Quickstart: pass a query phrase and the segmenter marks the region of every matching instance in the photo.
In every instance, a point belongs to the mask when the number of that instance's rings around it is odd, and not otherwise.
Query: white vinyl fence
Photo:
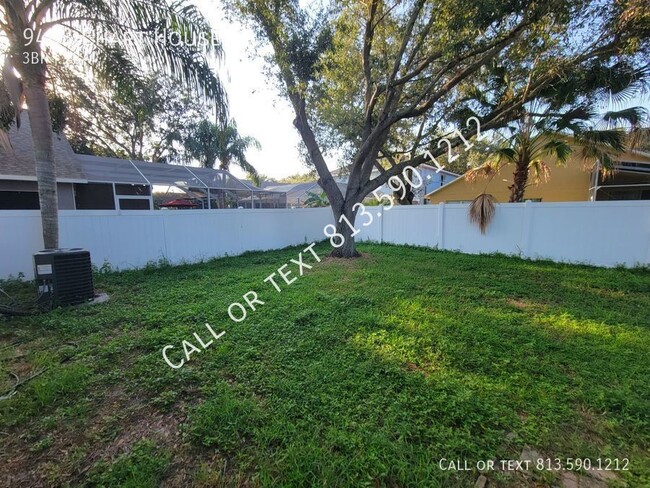
[[[468,204],[447,204],[416,206],[396,206],[389,210],[368,209],[373,215],[373,223],[362,231],[365,239],[387,243],[416,245],[476,254],[496,252],[534,259],[547,259],[562,262],[590,264],[603,267],[650,265],[650,201],[613,201],[609,202],[575,202],[549,203],[535,202],[498,204],[494,218],[484,236],[468,218]],[[359,228],[368,218],[358,216],[355,225]],[[381,210],[382,217],[375,215]]]
[[[448,204],[417,206],[370,207],[366,209],[374,218],[367,227],[368,216],[358,215],[354,226],[361,230],[356,239],[388,243],[416,245],[475,254],[499,252],[529,258],[608,266],[624,266],[650,265],[650,201],[592,202],[499,204],[493,221],[484,236],[467,218],[467,204]],[[94,265],[100,266],[106,262],[116,269],[143,267],[148,262],[165,259],[174,264],[242,253],[246,251],[275,249],[324,239],[323,227],[334,220],[330,208],[312,209],[255,209],[164,211],[60,211],[60,247],[82,247],[90,250]],[[28,280],[33,277],[32,254],[43,248],[39,211],[0,211],[0,280],[23,273]]]
[[[80,247],[89,250],[93,264],[99,267],[108,262],[113,269],[140,268],[150,262],[164,259],[173,264],[198,261],[228,255],[237,255],[247,251],[276,249],[323,239],[323,227],[332,221],[331,208],[313,209],[254,209],[159,211],[60,211],[60,248]],[[0,211],[0,280],[23,273],[27,279],[33,278],[33,254],[43,248],[39,211]]]

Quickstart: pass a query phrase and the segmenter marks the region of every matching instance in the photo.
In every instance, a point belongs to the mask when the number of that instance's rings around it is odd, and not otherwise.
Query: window
[[[76,210],[115,210],[115,203],[113,193],[113,188],[112,184],[98,183],[91,183],[87,184],[74,184]]]
[[[597,200],[650,200],[650,189],[637,188],[623,189],[608,189],[605,187],[601,187],[598,191]]]
[[[117,195],[151,196],[151,191],[149,185],[125,184],[116,184],[115,186]]]
[[[138,199],[120,198],[119,201],[120,210],[151,210],[150,203],[150,199]]]
[[[40,207],[38,194],[37,192],[23,191],[0,191],[0,210],[38,210]]]

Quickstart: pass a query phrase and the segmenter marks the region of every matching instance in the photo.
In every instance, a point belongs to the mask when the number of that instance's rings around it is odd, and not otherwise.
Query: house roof
[[[117,158],[103,157],[88,155],[75,155],[78,164],[89,181],[95,182],[99,182],[135,184],[140,184],[144,185],[148,184],[147,180],[135,169],[131,161]]]
[[[177,186],[187,188],[205,188],[248,191],[267,191],[244,184],[227,171],[221,170],[155,163],[110,157],[75,154],[64,136],[53,133],[53,147],[57,182],[86,182]],[[12,125],[7,134],[12,151],[0,145],[0,179],[23,180],[36,180],[36,173],[31,129],[28,116],[22,113],[20,130]]]
[[[224,170],[147,162],[101,156],[75,154],[64,136],[53,133],[53,146],[57,180],[61,182],[137,184],[146,185],[176,186],[184,188],[205,188],[262,193],[277,193],[285,190],[275,190],[270,187],[259,188],[249,183],[243,182]],[[12,147],[10,152],[0,144],[0,179],[25,180],[29,181],[36,180],[36,173],[31,129],[28,116],[23,113],[21,119],[21,128],[17,129],[13,124],[6,135]],[[316,182],[307,185],[311,188]]]
[[[267,190],[278,191],[287,193],[287,204],[293,204],[302,205],[308,197],[307,193],[315,193],[319,194],[323,191],[317,181],[311,181],[311,182],[288,184],[274,186],[270,186],[264,189]],[[337,185],[343,194],[347,188],[347,183],[336,182]]]
[[[465,179],[465,175],[457,175],[460,176],[451,181],[443,185],[438,187],[432,191],[424,195],[424,198],[428,197],[428,196],[433,194],[444,189],[448,189],[451,185],[458,184],[458,182],[464,181]]]
[[[277,185],[267,187],[268,190],[281,191],[287,192],[287,193],[291,192],[295,192],[297,193],[302,192],[306,192],[319,184],[315,181],[310,182],[300,183],[291,184]]]
[[[19,130],[14,123],[8,131],[8,138],[11,143],[12,151],[0,146],[0,178],[16,179],[20,177],[24,180],[36,180],[35,158],[33,148],[31,127],[27,111],[23,111],[21,115],[21,126]],[[73,181],[86,182],[85,176],[75,161],[75,154],[64,136],[53,133],[53,146],[56,176],[58,181]]]
[[[453,176],[458,177],[463,176],[461,175],[444,169],[440,169],[440,170],[435,166],[424,163],[422,163],[416,167],[416,169],[420,167],[425,167],[436,171],[440,173],[442,173]]]
[[[244,184],[248,189],[253,190],[257,190],[262,188],[257,187],[252,181],[248,180],[240,180],[240,182]]]

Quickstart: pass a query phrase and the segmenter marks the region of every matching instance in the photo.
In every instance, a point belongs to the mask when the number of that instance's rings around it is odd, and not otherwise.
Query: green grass
[[[618,472],[611,485],[650,486],[650,392],[650,273],[646,270],[605,269],[527,261],[500,256],[473,256],[408,247],[359,245],[365,257],[352,261],[328,260],[318,263],[303,255],[314,267],[279,294],[262,279],[297,255],[300,248],[251,254],[193,265],[97,275],[96,286],[112,297],[107,304],[56,310],[49,314],[0,322],[0,371],[24,377],[47,366],[46,372],[24,385],[10,400],[0,401],[0,458],[4,476],[14,475],[13,486],[158,486],[162,480],[172,486],[472,486],[479,472],[441,471],[439,458],[468,460],[517,459],[526,446],[549,458],[630,458],[629,471]],[[196,331],[205,336],[204,322],[227,334],[175,371],[162,360],[161,349],[170,343],[175,360],[181,357],[181,343]],[[552,486],[559,483],[559,473],[534,471],[530,473],[486,473],[493,486]],[[266,302],[239,324],[228,319],[227,306],[252,289]],[[20,294],[25,286],[12,283],[8,291]],[[318,255],[326,255],[328,246],[318,245]],[[2,380],[2,395],[13,379]]]

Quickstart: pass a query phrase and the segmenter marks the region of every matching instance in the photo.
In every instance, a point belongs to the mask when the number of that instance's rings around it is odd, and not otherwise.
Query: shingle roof
[[[8,136],[13,148],[13,154],[0,145],[0,176],[20,176],[32,179],[36,177],[36,172],[30,123],[27,111],[23,111],[21,118],[21,129],[16,129],[15,123],[8,132]],[[53,133],[53,148],[57,179],[64,179],[86,181],[85,177],[75,160],[75,155],[69,143],[63,136]]]

